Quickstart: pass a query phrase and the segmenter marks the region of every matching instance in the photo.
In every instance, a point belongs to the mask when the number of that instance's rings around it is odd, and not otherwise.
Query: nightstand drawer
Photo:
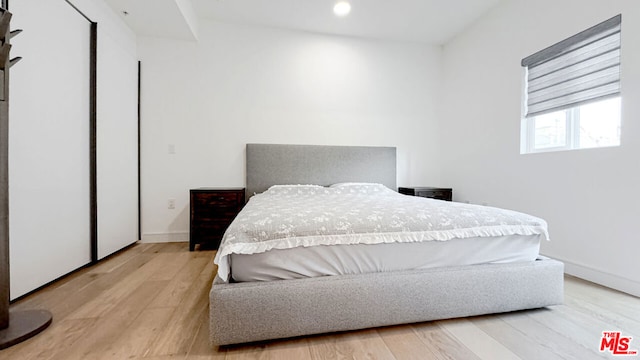
[[[197,237],[201,241],[197,242],[200,244],[204,242],[203,240],[210,238],[222,238],[226,230],[226,226],[219,227],[211,228],[203,227],[197,228],[193,230],[193,235]]]
[[[451,196],[451,192],[450,191],[438,190],[434,190],[430,191],[416,191],[415,196],[432,198],[443,199],[447,199]]]
[[[194,222],[193,227],[195,231],[201,231],[208,232],[210,231],[218,233],[219,232],[223,233],[231,223],[233,220],[233,218],[229,218],[227,219],[205,219],[199,220]]]
[[[194,206],[199,207],[209,208],[214,207],[236,207],[238,203],[240,197],[238,193],[234,192],[217,192],[213,193],[202,193],[198,194],[195,198],[195,202]]]
[[[398,191],[402,194],[416,196],[448,201],[452,201],[452,188],[422,187],[400,187]]]
[[[196,220],[210,221],[232,219],[236,216],[240,208],[237,204],[233,206],[208,207],[202,206],[197,206],[193,208],[193,211],[196,216]]]

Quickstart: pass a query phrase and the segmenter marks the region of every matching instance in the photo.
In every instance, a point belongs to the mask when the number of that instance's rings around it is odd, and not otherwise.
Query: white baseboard
[[[592,268],[591,267],[575,263],[565,259],[549,256],[563,262],[565,265],[565,273],[591,282],[623,292],[640,297],[640,282]]]
[[[189,242],[189,232],[177,232],[175,233],[152,233],[142,234],[141,243],[157,243],[178,242]]]

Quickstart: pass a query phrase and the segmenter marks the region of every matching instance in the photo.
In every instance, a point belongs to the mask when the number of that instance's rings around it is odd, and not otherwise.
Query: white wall
[[[600,0],[526,1],[505,1],[480,21],[445,46],[443,57],[444,68],[441,133],[442,183],[453,186],[455,200],[482,203],[523,211],[543,217],[548,221],[552,241],[542,245],[542,253],[565,261],[568,272],[609,286],[640,295],[640,269],[637,264],[640,245],[637,225],[640,214],[640,122],[640,30],[640,4],[633,0],[608,1]],[[621,147],[536,154],[520,155],[519,150],[523,72],[519,62],[522,58],[611,17],[622,12],[622,58],[623,122]]]
[[[89,156],[89,23],[63,0],[24,0],[10,3],[14,28],[21,28],[25,31],[13,40],[12,56],[23,56],[24,60],[11,69],[10,140],[10,225],[11,299],[20,296],[88,263],[90,259]],[[137,240],[137,69],[135,36],[103,1],[75,0],[74,4],[92,20],[98,22],[98,135],[98,243],[100,258]],[[79,46],[70,48],[61,46],[70,42]]]
[[[139,37],[138,48],[142,64],[142,219],[143,241],[186,240],[188,236],[188,189],[204,186],[244,186],[244,149],[245,143],[271,143],[394,146],[398,148],[398,185],[439,185],[436,99],[440,84],[441,48],[422,45],[394,43],[210,22],[201,20],[198,43]],[[168,198],[176,199],[176,210],[167,209]],[[169,145],[175,146],[175,154],[168,154]]]

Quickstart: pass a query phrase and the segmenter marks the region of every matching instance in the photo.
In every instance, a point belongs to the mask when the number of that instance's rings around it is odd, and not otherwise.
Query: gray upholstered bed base
[[[563,263],[547,258],[528,263],[477,265],[423,270],[314,278],[265,282],[223,284],[217,276],[210,293],[210,340],[213,345],[222,345],[383,326],[536,308],[559,304],[563,302]]]
[[[563,303],[563,264],[555,260],[545,259],[529,263],[507,264],[493,264],[397,272],[246,283],[223,283],[216,277],[210,293],[210,338],[213,345],[223,345],[313,334],[476,315],[542,307]],[[363,147],[248,144],[246,149],[247,165],[247,198],[275,184],[306,184],[330,185],[337,182],[362,181],[381,183],[392,189],[396,190],[396,149],[392,147]]]

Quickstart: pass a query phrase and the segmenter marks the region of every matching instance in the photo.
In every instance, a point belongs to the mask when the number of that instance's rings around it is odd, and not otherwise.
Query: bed
[[[210,293],[210,340],[213,345],[224,345],[314,334],[528,309],[560,304],[563,300],[563,263],[537,255],[539,243],[547,238],[546,225],[541,219],[518,213],[512,220],[505,220],[512,212],[451,203],[396,194],[396,148],[247,144],[247,198],[256,195],[230,227],[216,256],[219,268]],[[450,224],[452,211],[467,214],[469,222],[479,221],[473,212],[492,211],[478,218],[488,218],[501,226],[469,226]],[[395,216],[397,221],[392,221],[375,234],[363,234],[358,230],[367,218],[375,225]],[[414,228],[418,223],[413,217],[441,216],[430,223],[443,223],[444,229]],[[321,207],[324,202],[331,203],[337,213],[344,214],[354,209],[353,217],[345,223],[330,220],[341,216]],[[401,202],[394,207],[408,209],[405,215],[377,213],[384,210],[388,201]],[[324,233],[335,228],[345,230],[344,234]],[[349,239],[346,244],[333,242],[336,237]],[[436,254],[436,257],[413,256],[422,253]],[[410,233],[409,237],[396,238],[401,233]],[[293,228],[301,229],[302,233],[290,233]],[[273,226],[273,216],[282,218]],[[404,230],[393,232],[393,225]],[[488,247],[501,251],[482,251]],[[287,187],[281,184],[305,184]],[[287,243],[298,245],[290,249]]]

